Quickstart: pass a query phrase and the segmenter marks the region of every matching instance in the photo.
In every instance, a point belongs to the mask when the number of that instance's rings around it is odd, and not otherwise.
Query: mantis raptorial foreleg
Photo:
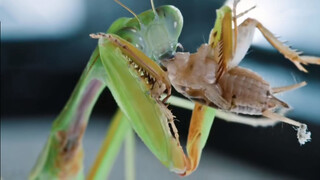
[[[114,23],[109,29],[107,35],[101,34],[92,37],[99,37],[99,45],[95,52],[96,56],[90,62],[88,66],[91,71],[99,73],[95,68],[103,69],[103,74],[99,74],[99,78],[103,79],[105,83],[101,88],[99,92],[107,85],[125,117],[129,121],[131,126],[146,145],[161,162],[172,171],[184,175],[188,174],[194,170],[198,164],[202,148],[207,137],[209,131],[207,127],[212,127],[201,123],[196,123],[199,128],[192,126],[196,135],[189,138],[193,142],[188,148],[190,152],[190,156],[185,155],[179,143],[177,132],[174,127],[173,116],[164,103],[170,97],[171,85],[166,74],[157,63],[160,63],[161,58],[171,57],[175,50],[180,45],[177,41],[182,28],[182,17],[178,9],[172,6],[164,6],[159,8],[147,11],[138,16],[134,14],[136,18],[121,18]],[[64,178],[72,178],[83,179],[82,162],[75,163],[80,167],[79,176],[75,176],[68,170],[69,174],[64,174],[65,171],[56,168],[54,163],[50,162],[44,165],[42,163],[38,164],[42,169],[37,168],[36,172],[31,174],[31,178],[34,179],[45,177],[52,178],[62,177],[59,175],[63,172]],[[214,112],[201,107],[202,111],[196,110],[193,115],[205,118],[210,118],[202,122],[206,123],[212,123]],[[82,112],[87,112],[86,119],[91,112],[91,108],[85,106],[71,98],[73,103],[81,107]],[[42,166],[51,168],[56,172],[51,176],[42,176],[49,171]],[[100,170],[93,169],[93,174],[89,177],[99,177]],[[76,110],[65,108],[71,112],[71,119],[78,114]],[[39,159],[45,160],[49,157],[55,157],[49,154],[46,154]],[[160,95],[164,92],[168,93],[165,99],[160,100]],[[83,99],[89,100],[91,96],[85,93]],[[111,129],[123,129],[119,124]],[[202,129],[207,129],[200,137],[197,132],[202,132]],[[70,159],[75,160],[82,160],[73,155]],[[104,151],[103,158],[108,156],[108,151]],[[79,87],[80,90],[86,89],[85,85]],[[76,127],[71,129],[79,130],[79,122]],[[172,129],[175,133],[175,138],[171,133]],[[77,134],[76,137],[81,139],[81,135]],[[118,147],[117,142],[115,142],[114,148]],[[65,123],[69,121],[65,119],[61,121]],[[171,128],[167,124],[171,122]],[[114,135],[111,130],[109,134]],[[154,58],[154,62],[149,58]],[[50,146],[53,144],[49,141]],[[53,148],[50,147],[45,150]]]
[[[202,105],[198,103],[195,103],[189,128],[187,143],[188,162],[189,166],[185,173],[182,175],[188,175],[194,171],[195,171],[199,164],[202,151],[205,145],[210,132],[211,127],[215,116],[215,109],[213,109],[207,106]]]
[[[100,93],[107,85],[116,99],[126,117],[130,117],[131,124],[142,139],[156,156],[169,168],[180,172],[185,167],[183,154],[181,154],[181,147],[177,146],[176,140],[172,137],[167,122],[166,116],[163,112],[164,105],[158,106],[161,101],[155,100],[162,90],[166,90],[169,95],[171,86],[166,80],[166,76],[158,76],[164,73],[157,74],[161,69],[155,62],[158,62],[160,57],[164,57],[173,53],[178,45],[177,40],[179,36],[183,25],[182,16],[179,10],[172,6],[163,6],[159,8],[147,11],[138,16],[131,11],[135,16],[135,18],[120,18],[112,24],[108,30],[108,33],[115,34],[124,38],[125,44],[132,45],[144,51],[130,52],[125,55],[120,52],[128,50],[123,47],[107,42],[108,47],[102,46],[94,51],[93,55],[74,92],[66,106],[53,125],[52,131],[47,144],[34,169],[30,175],[30,179],[53,179],[57,178],[76,179],[83,179],[81,148],[81,139],[90,114],[93,106]],[[131,69],[128,69],[127,60],[129,55],[133,55],[136,57],[129,57],[136,60]],[[139,64],[139,57],[146,58],[147,56],[153,58],[154,62],[147,58],[149,62],[146,64]],[[139,73],[134,70],[135,66],[144,67],[144,72],[140,69],[136,69]],[[118,64],[115,62],[125,63],[124,66],[112,66]],[[146,78],[137,82],[138,76]],[[59,155],[62,153],[67,154],[67,158]],[[65,160],[66,158],[68,163],[59,163]],[[102,56],[105,61],[100,61]],[[69,168],[71,163],[74,168]]]
[[[99,52],[97,48],[92,55],[85,70],[84,71],[76,87],[69,100],[60,114],[54,122],[46,145],[38,159],[37,163],[30,174],[29,179],[67,179],[71,178],[76,179],[83,179],[84,177],[82,163],[83,157],[82,138],[86,128],[90,114],[95,103],[100,94],[107,84],[106,79],[105,81],[106,74],[102,66],[99,56]]]
[[[170,151],[170,160],[166,157],[159,158],[164,164],[166,160],[173,164],[169,166],[170,169],[182,175],[187,175],[194,171],[198,165],[201,153],[207,139],[213,120],[215,113],[214,109],[198,104],[196,105],[193,112],[188,138],[187,147],[188,155],[184,154],[180,146],[179,141],[175,135],[174,142],[168,125],[169,122],[161,120],[162,127],[165,133],[154,140],[151,135],[157,133],[157,131],[162,129],[156,128],[156,121],[150,121],[165,115],[170,121],[173,117],[169,111],[163,106],[161,101],[156,101],[159,107],[146,104],[142,106],[144,107],[141,111],[144,115],[139,115],[139,118],[132,118],[133,115],[140,112],[140,109],[135,109],[128,118],[131,124],[142,140],[147,141],[152,139],[152,143],[145,142],[156,156],[164,156],[164,153]],[[130,98],[135,98],[145,91],[144,86],[135,83],[135,77],[130,75],[131,70],[123,72],[115,72],[114,69],[120,69],[127,66],[127,63],[137,63],[138,61],[145,62],[138,65],[144,68],[143,64],[149,61],[146,56],[142,54],[130,44],[115,36],[106,34],[99,37],[99,44],[102,60],[105,64],[108,73],[116,75],[108,80],[111,92],[121,93],[121,87],[129,87],[133,91],[119,96],[114,95],[114,96],[121,109],[123,109],[125,114],[130,110],[126,106],[137,106],[148,102],[143,102],[142,99],[135,101],[130,100]],[[165,143],[170,143],[170,146],[166,145],[160,145],[162,138],[166,138]],[[155,151],[153,148],[167,147],[165,151]],[[162,115],[157,118],[157,108],[160,108]],[[148,133],[148,137],[144,137],[141,133],[146,133],[143,131],[153,131]],[[127,105],[123,105],[120,103],[126,102],[120,98],[126,98],[127,102]],[[126,76],[128,81],[124,81],[124,79],[116,77]],[[141,129],[140,125],[149,126],[149,128]],[[135,86],[142,88],[142,90],[134,90]],[[156,78],[157,81],[162,81],[161,78]],[[150,66],[154,72],[158,71]],[[162,77],[160,70],[158,77]],[[119,85],[113,85],[113,83],[117,83]],[[108,51],[104,50],[106,47]],[[107,53],[109,52],[116,52],[114,53]],[[151,102],[155,100],[150,99]],[[173,127],[171,128],[175,131]]]
[[[265,109],[280,104],[286,108],[286,104],[275,98],[265,82],[259,77],[238,67],[235,72],[229,70],[237,65],[242,59],[249,47],[252,40],[253,31],[256,27],[264,34],[268,41],[282,53],[294,62],[298,68],[303,69],[300,63],[319,63],[316,57],[303,57],[283,45],[267,30],[256,20],[248,19],[238,27],[232,29],[232,23],[237,26],[237,18],[236,11],[225,6],[217,11],[218,17],[209,38],[210,50],[204,57],[205,61],[200,64],[201,59],[193,60],[191,65],[187,67],[188,71],[181,76],[186,85],[178,84],[174,78],[179,77],[180,71],[176,72],[170,77],[171,70],[168,66],[166,71],[158,64],[170,64],[169,60],[175,53],[176,49],[179,45],[178,40],[183,24],[182,16],[179,10],[172,6],[163,6],[155,9],[151,0],[152,9],[141,14],[137,15],[116,0],[120,4],[133,14],[135,18],[121,18],[114,22],[109,29],[107,34],[99,34],[90,36],[99,39],[97,48],[94,52],[73,94],[60,115],[55,122],[47,144],[34,170],[31,175],[31,179],[52,179],[56,178],[77,179],[83,179],[81,139],[93,106],[99,94],[107,86],[115,99],[120,109],[115,117],[96,162],[87,179],[97,179],[106,177],[123,140],[126,138],[129,152],[132,146],[132,133],[126,133],[133,129],[155,156],[169,169],[183,176],[192,173],[197,167],[215,115],[226,118],[226,114],[206,106],[218,107],[224,110],[238,110],[241,95],[240,91],[222,94],[221,80],[227,80],[226,74],[236,78],[240,76],[249,79],[246,83],[256,82],[262,90],[263,101],[250,101],[246,112],[257,113],[272,118],[262,123],[244,118],[244,119],[237,121],[252,125],[270,125],[278,118],[282,120],[301,127],[299,136],[305,134],[305,141],[309,138],[305,126],[284,118]],[[179,144],[178,133],[174,124],[174,117],[165,103],[170,102],[171,84],[175,85],[177,90],[191,99],[198,101],[194,106],[187,144],[187,155]],[[194,67],[202,66],[212,62],[218,65],[217,71],[210,71],[207,76],[197,72]],[[273,90],[279,92],[303,85],[302,84]],[[185,100],[172,100],[172,105]],[[232,117],[230,121],[235,121],[239,117]],[[241,84],[233,83],[238,87],[242,88]],[[205,45],[198,49],[209,48]],[[185,108],[187,103],[179,105]],[[164,98],[159,97],[167,92]],[[239,1],[235,1],[235,8]],[[250,103],[257,105],[252,107]],[[129,172],[132,166],[128,166]]]

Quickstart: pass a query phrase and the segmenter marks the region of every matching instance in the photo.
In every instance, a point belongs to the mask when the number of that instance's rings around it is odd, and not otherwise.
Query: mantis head
[[[172,6],[162,6],[155,10],[156,15],[155,16],[151,26],[147,28],[146,35],[147,39],[150,50],[152,54],[151,58],[152,56],[156,60],[166,59],[172,57],[175,52],[178,45],[178,38],[180,35],[183,25],[183,18],[179,10]]]
[[[175,52],[178,45],[178,38],[180,35],[183,25],[183,18],[181,13],[176,7],[167,5],[146,11],[138,15],[135,15],[135,18],[121,18],[114,22],[111,26],[108,31],[110,33],[115,34],[121,37],[132,44],[139,49],[145,54],[149,57],[158,62],[162,59],[167,59],[171,57]]]

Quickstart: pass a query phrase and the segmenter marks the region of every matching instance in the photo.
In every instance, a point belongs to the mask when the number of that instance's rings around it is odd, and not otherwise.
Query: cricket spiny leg
[[[267,29],[258,21],[257,20],[248,18],[249,19],[245,20],[251,23],[255,23],[257,27],[270,44],[275,48],[288,59],[295,64],[298,69],[306,73],[309,72],[301,65],[316,64],[320,65],[320,57],[308,56],[299,56],[303,53],[293,49],[291,49],[291,48],[280,41]]]

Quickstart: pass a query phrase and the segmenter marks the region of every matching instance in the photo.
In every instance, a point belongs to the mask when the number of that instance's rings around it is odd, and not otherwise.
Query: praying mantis
[[[172,171],[182,176],[190,175],[198,166],[203,148],[206,142],[215,116],[220,116],[235,121],[241,121],[241,117],[233,114],[229,116],[225,113],[209,107],[198,99],[194,101],[194,105],[188,100],[171,97],[171,84],[177,88],[177,83],[171,78],[173,75],[168,64],[180,58],[176,50],[179,45],[178,41],[183,25],[183,19],[179,10],[172,6],[163,6],[155,8],[151,0],[152,9],[137,15],[119,1],[115,0],[133,14],[135,18],[120,18],[111,25],[106,34],[102,33],[92,34],[92,38],[98,39],[98,46],[94,51],[76,87],[67,103],[53,124],[48,140],[31,173],[29,179],[85,179],[82,164],[83,158],[82,139],[94,104],[104,88],[108,87],[116,101],[119,108],[113,119],[102,147],[92,168],[87,176],[87,179],[105,179],[109,171],[122,143],[126,139],[132,143],[133,130],[162,164]],[[243,37],[243,33],[238,33],[236,20],[237,16],[235,11],[237,0],[232,11],[229,7],[224,6],[217,11],[217,18],[210,36],[209,44],[212,50],[212,57],[215,51],[223,52],[218,63],[220,68],[217,72],[218,79],[222,78],[229,70],[237,64],[230,66],[230,61],[235,54],[239,55],[241,60],[251,42],[250,36],[243,45],[238,41]],[[187,143],[187,153],[185,154],[180,144],[178,132],[174,124],[174,116],[167,107],[168,103],[193,110]],[[265,119],[260,122],[242,117],[244,123],[250,124],[269,125],[274,124],[278,119],[297,126],[302,126],[299,135],[308,139],[310,135],[306,131],[306,127],[298,122],[280,119],[274,118]],[[319,58],[309,57],[300,61],[295,60],[299,55],[291,59],[300,70],[305,70],[299,63],[320,64]],[[283,54],[288,55],[267,30],[266,37]],[[302,86],[303,83],[285,89],[285,90]],[[242,55],[237,54],[237,49],[241,49]],[[189,98],[195,98],[189,94],[184,94]],[[221,48],[221,40],[225,44]],[[231,29],[234,22],[235,28]]]

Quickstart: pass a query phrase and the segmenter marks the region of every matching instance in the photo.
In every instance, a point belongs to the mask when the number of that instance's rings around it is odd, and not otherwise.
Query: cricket
[[[183,25],[183,17],[178,8],[171,5],[165,5],[155,8],[153,0],[149,0],[152,8],[138,15],[118,0],[113,0],[131,13],[134,17],[121,17],[114,22],[105,33],[94,33],[89,36],[98,42],[74,90],[65,106],[54,121],[47,141],[38,159],[29,176],[30,180],[39,179],[107,179],[116,157],[123,143],[125,143],[127,180],[133,177],[129,175],[134,169],[133,160],[134,152],[134,132],[142,141],[160,162],[171,171],[181,176],[187,176],[196,170],[200,162],[202,151],[207,141],[215,116],[229,121],[256,126],[269,126],[281,121],[297,128],[297,135],[298,141],[301,145],[311,140],[311,134],[307,129],[307,125],[285,117],[285,113],[289,108],[288,104],[275,97],[275,94],[301,87],[307,85],[304,81],[290,86],[273,88],[255,72],[238,66],[250,47],[256,28],[260,31],[269,43],[295,65],[300,71],[307,72],[303,65],[312,64],[320,65],[320,57],[302,56],[300,52],[291,49],[278,40],[272,33],[257,20],[250,18],[238,25],[237,19],[253,9],[254,7],[238,14],[235,9],[240,0],[235,0],[232,7],[224,6],[216,11],[217,15],[214,26],[209,36],[208,44],[202,44],[196,53],[182,52],[177,52],[177,48],[182,46],[178,41]],[[101,148],[88,174],[84,175],[83,162],[84,153],[82,141],[91,113],[96,102],[101,93],[105,88],[109,89],[119,108],[113,118]],[[168,104],[187,109],[193,110],[190,124],[185,153],[179,140],[179,132],[175,125],[175,117],[168,108]],[[172,86],[187,99],[172,96]],[[259,119],[249,115],[261,115]],[[250,116],[241,116],[237,114],[245,114]]]

